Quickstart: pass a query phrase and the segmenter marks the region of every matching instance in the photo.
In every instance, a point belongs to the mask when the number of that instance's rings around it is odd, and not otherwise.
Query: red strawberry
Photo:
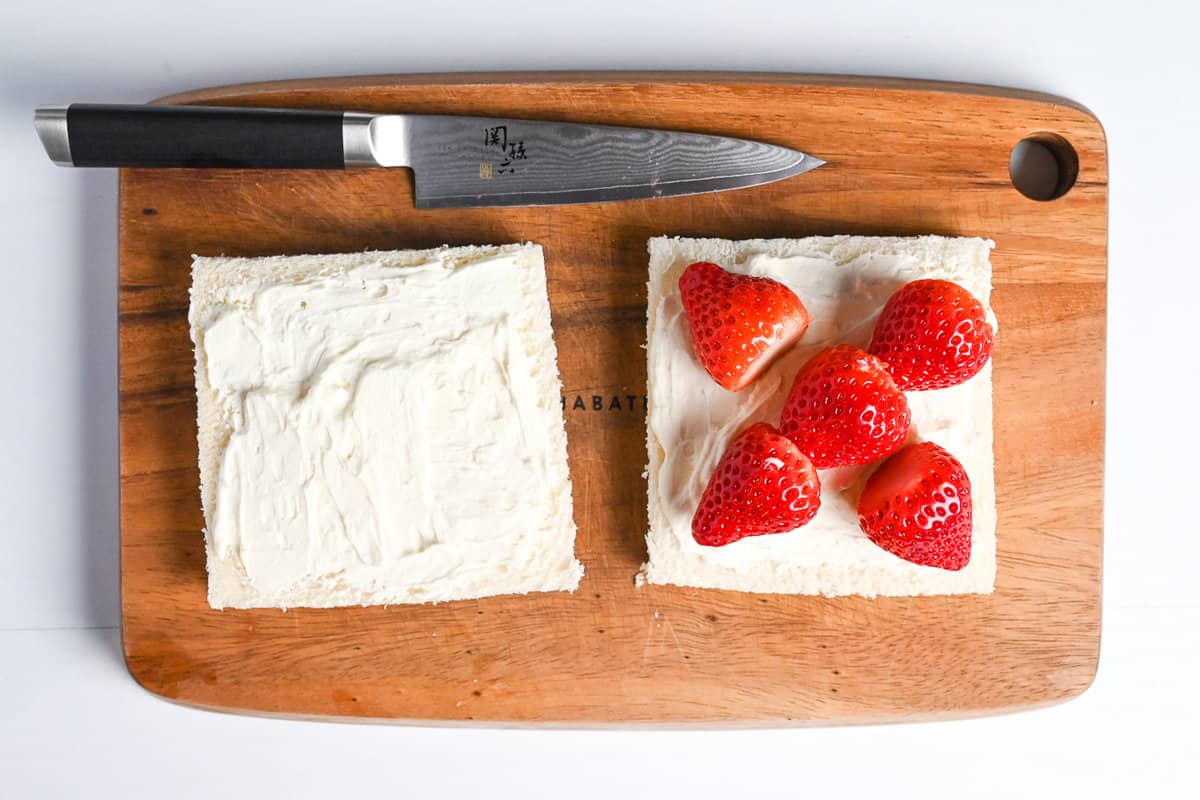
[[[897,387],[880,360],[852,345],[836,345],[823,350],[803,365],[796,377],[781,416],[780,432],[794,442],[821,469],[867,463],[892,453],[902,445],[908,433],[911,417],[905,396]]]
[[[970,481],[961,463],[945,449],[931,442],[909,445],[890,458],[868,480],[859,500],[857,509],[861,528],[872,541],[884,549],[910,562],[954,571],[962,569],[969,561],[971,548],[972,514]]]
[[[794,444],[768,424],[758,423],[741,433],[729,446],[710,478],[692,522],[692,531],[695,542],[707,546],[723,546],[748,536],[789,532],[804,525],[814,517],[820,505],[820,484],[815,468]]]
[[[982,303],[963,287],[945,280],[918,280],[909,283],[894,293],[885,305],[876,324],[869,351],[887,363],[896,384],[904,391],[945,388],[963,383],[981,370],[991,354],[994,332],[988,321]]]
[[[734,274],[709,261],[690,264],[679,280],[682,304],[689,323],[694,351],[701,365],[725,389],[736,392],[747,386],[780,354],[785,351],[801,337],[809,323],[809,315],[800,300],[788,287],[772,279]]]

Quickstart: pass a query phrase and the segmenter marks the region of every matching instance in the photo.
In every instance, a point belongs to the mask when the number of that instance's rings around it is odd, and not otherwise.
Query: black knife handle
[[[78,167],[182,167],[343,169],[343,114],[339,111],[186,106],[72,104],[67,108],[66,119],[71,164]]]

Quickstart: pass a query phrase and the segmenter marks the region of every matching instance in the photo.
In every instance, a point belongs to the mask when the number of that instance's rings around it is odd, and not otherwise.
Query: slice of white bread
[[[696,544],[691,535],[690,522],[711,473],[732,438],[750,424],[764,420],[775,426],[796,372],[805,361],[826,345],[842,342],[867,347],[875,319],[889,296],[904,283],[921,278],[942,278],[960,283],[988,306],[991,286],[990,241],[976,238],[831,236],[792,239],[734,241],[659,237],[649,241],[648,328],[648,560],[639,579],[648,582],[771,593],[838,595],[926,595],[992,592],[996,567],[996,521],[993,464],[991,364],[960,387],[908,394],[916,438],[932,440],[947,448],[963,463],[972,485],[973,541],[970,563],[959,572],[911,564],[875,546],[859,529],[855,506],[868,470],[822,470],[822,506],[809,525],[789,533],[751,537],[717,549]],[[695,359],[677,288],[682,270],[695,261],[712,261],[732,271],[771,277],[790,286],[806,306],[813,320],[799,344],[739,393],[729,393],[714,382]]]
[[[309,607],[429,602],[576,588],[583,571],[573,552],[575,534],[559,380],[541,248],[531,245],[257,258],[194,258],[189,322],[195,350],[200,472],[211,604],[214,608]]]

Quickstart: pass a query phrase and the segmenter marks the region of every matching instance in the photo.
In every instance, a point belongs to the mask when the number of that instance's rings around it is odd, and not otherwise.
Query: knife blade
[[[35,126],[48,156],[58,165],[84,167],[331,169],[374,167],[413,169],[415,205],[420,209],[579,203],[655,198],[752,187],[803,174],[826,163],[804,152],[768,143],[695,132],[492,117],[386,114],[298,109],[74,104],[64,107],[42,107],[35,111]]]

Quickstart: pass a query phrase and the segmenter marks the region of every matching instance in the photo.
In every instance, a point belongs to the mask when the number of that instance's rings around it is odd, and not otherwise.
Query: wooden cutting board
[[[441,721],[787,723],[941,718],[1003,711],[1064,700],[1088,688],[1097,667],[1100,622],[1105,339],[1107,166],[1104,132],[1090,112],[1060,98],[976,86],[782,75],[652,74],[557,74],[387,77],[296,81],[190,92],[168,102],[497,115],[689,129],[765,140],[815,153],[829,165],[798,178],[748,190],[661,200],[543,208],[416,211],[410,175],[404,170],[317,172],[128,170],[120,181],[120,336],[121,558],[124,649],[130,672],[150,692],[200,707],[292,715]],[[191,254],[265,255],[528,241],[544,244],[562,378],[583,582],[577,592],[494,598],[426,606],[217,612],[208,608],[198,481],[192,356],[186,319]],[[997,592],[989,596],[873,599],[770,596],[635,584],[647,524],[644,439],[646,239],[659,234],[753,238],[837,233],[983,235],[996,240],[994,308],[1002,325],[994,355],[995,447],[999,515]],[[1009,176],[1009,152],[1021,138],[1047,132],[1064,138],[1078,155],[1078,180],[1065,196],[1050,202],[1031,201],[1014,189]]]

